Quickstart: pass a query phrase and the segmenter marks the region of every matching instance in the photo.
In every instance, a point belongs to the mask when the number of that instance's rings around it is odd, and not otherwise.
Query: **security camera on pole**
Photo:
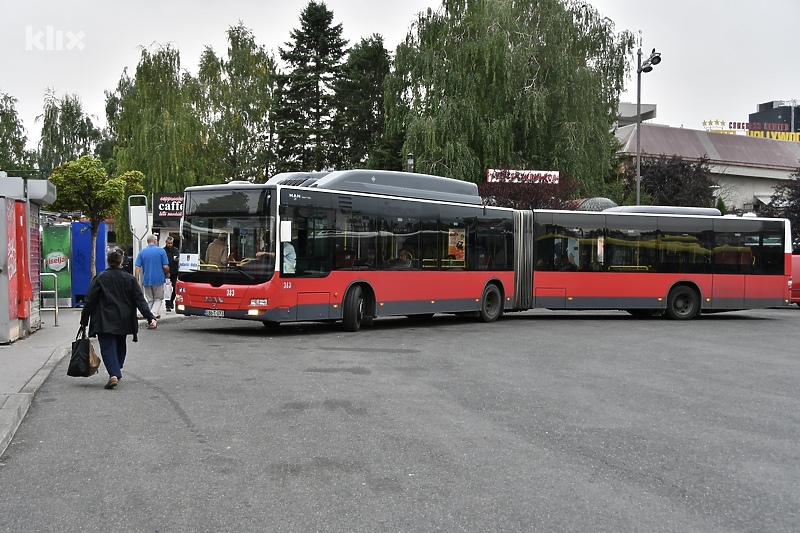
[[[637,80],[637,114],[636,141],[636,205],[640,205],[640,194],[641,172],[640,157],[641,159],[641,74],[652,71],[654,66],[661,62],[661,54],[654,48],[646,61],[642,62],[641,35],[640,30],[640,39],[638,51]]]

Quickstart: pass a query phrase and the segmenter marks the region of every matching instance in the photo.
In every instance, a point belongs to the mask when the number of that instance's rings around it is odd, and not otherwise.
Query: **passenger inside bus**
[[[293,274],[296,272],[297,258],[295,248],[291,242],[282,242],[283,264],[283,273],[289,273]]]
[[[574,255],[573,253],[569,253],[567,258],[562,261],[562,266],[560,270],[563,271],[576,271],[578,270],[577,266],[575,262]]]
[[[366,256],[360,258],[356,261],[355,266],[371,268],[377,268],[377,259],[376,255],[375,248],[371,246],[368,250]]]
[[[296,250],[291,242],[284,242],[282,245],[283,272],[292,274],[296,273],[297,259]],[[256,259],[267,258],[271,258],[275,255],[272,251],[261,250],[256,253]]]
[[[220,267],[226,265],[228,259],[227,242],[227,234],[223,232],[219,234],[217,238],[209,244],[206,253],[206,263]]]
[[[410,270],[412,267],[412,259],[410,254],[407,250],[403,249],[399,253],[398,258],[394,259],[390,264],[390,269],[397,270]]]

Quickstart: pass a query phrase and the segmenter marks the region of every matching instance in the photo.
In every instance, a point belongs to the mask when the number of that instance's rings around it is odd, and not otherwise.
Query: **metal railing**
[[[59,312],[58,299],[58,283],[57,274],[53,273],[40,273],[40,277],[52,276],[54,284],[54,290],[40,290],[41,303],[43,304],[45,294],[49,295],[49,293],[53,295],[54,304],[54,308],[46,308],[42,305],[39,310],[54,310],[54,326],[58,327],[58,316]]]

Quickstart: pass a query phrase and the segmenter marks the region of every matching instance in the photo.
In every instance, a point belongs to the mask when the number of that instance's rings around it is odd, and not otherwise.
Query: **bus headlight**
[[[264,307],[268,305],[268,299],[251,299],[249,305],[252,307]]]

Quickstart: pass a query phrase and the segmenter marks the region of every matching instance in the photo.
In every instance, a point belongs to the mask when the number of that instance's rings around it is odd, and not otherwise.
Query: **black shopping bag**
[[[85,328],[81,325],[76,336],[76,340],[72,342],[72,352],[70,361],[67,372],[67,376],[78,377],[88,377],[97,373],[100,365],[100,359],[95,353],[90,340],[86,334]]]

